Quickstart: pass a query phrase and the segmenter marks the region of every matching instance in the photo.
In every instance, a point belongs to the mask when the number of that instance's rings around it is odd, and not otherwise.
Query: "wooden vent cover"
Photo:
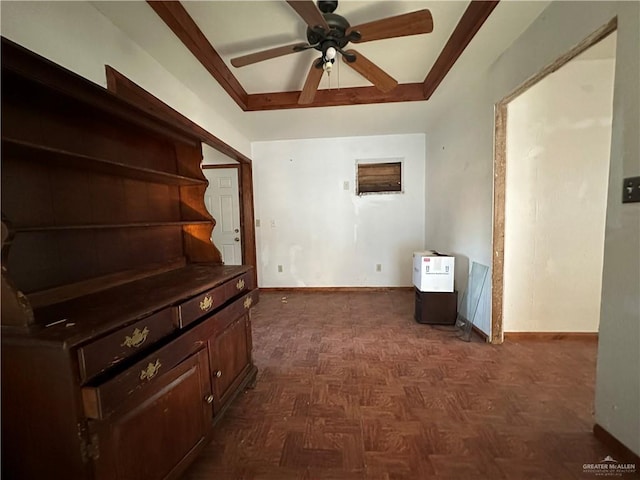
[[[401,162],[389,162],[382,163],[358,164],[357,176],[358,194],[388,192],[402,192],[401,171]]]

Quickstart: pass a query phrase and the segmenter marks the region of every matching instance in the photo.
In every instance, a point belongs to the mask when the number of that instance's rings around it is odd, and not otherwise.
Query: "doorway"
[[[242,245],[240,212],[238,166],[219,166],[203,165],[203,172],[209,183],[205,195],[205,202],[207,209],[217,222],[212,234],[212,241],[221,253],[223,264],[228,265],[242,265]]]
[[[616,28],[615,18],[557,61],[546,68],[496,105],[494,177],[494,239],[492,321],[492,343],[502,343],[505,332],[598,332],[606,198],[609,162],[615,35],[609,36]],[[596,130],[607,145],[587,148]],[[583,110],[586,97],[594,104],[590,113]],[[608,59],[611,68],[603,73],[602,64]],[[583,111],[583,118],[573,118],[574,110]],[[576,60],[568,69],[563,69],[570,60]],[[596,80],[586,71],[598,72]],[[560,92],[552,90],[561,84],[564,89]],[[593,115],[594,108],[601,114]],[[606,110],[608,100],[608,125]]]

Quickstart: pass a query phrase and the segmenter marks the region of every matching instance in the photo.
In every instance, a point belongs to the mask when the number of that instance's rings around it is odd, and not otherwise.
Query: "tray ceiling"
[[[325,78],[312,106],[329,108],[297,108],[299,90],[314,53],[304,52],[262,62],[254,66],[238,68],[231,66],[230,59],[266,48],[304,40],[305,23],[285,1],[240,1],[176,2],[169,4],[169,24],[145,1],[91,2],[98,10],[139,45],[174,76],[251,141],[280,139],[424,132],[443,112],[455,105],[464,94],[467,82],[481,75],[548,5],[547,1],[500,2],[494,10],[484,11],[487,2],[373,1],[340,1],[337,12],[344,15],[353,24],[426,8],[432,12],[434,27],[433,33],[411,37],[374,41],[354,46],[400,81],[400,86],[385,95],[353,73],[347,85],[346,68],[340,67],[340,89],[337,74],[331,78],[331,89]],[[162,84],[139,74],[132,79],[162,98]],[[384,63],[395,60],[394,55],[409,52],[409,60],[398,67]],[[430,76],[437,79],[425,96],[425,79]],[[234,9],[250,9],[251,15],[238,16]],[[186,107],[178,102],[171,105],[179,111]],[[199,119],[197,105],[190,113]],[[473,4],[480,9],[468,14]],[[181,10],[183,14],[176,17],[175,10]],[[433,68],[439,57],[441,66]],[[234,81],[238,91],[230,87]],[[184,35],[182,40],[174,30]],[[120,70],[127,75],[127,67]]]
[[[299,108],[300,93],[311,65],[321,55],[317,50],[311,49],[237,68],[230,63],[232,58],[279,46],[306,41],[306,23],[286,1],[262,1],[164,2],[154,1],[147,3],[191,53],[244,111],[269,110]],[[336,12],[355,25],[426,9],[432,13],[434,27],[431,33],[350,44],[346,48],[352,47],[398,81],[399,85],[390,91],[382,92],[338,58],[331,74],[323,74],[315,100],[307,106],[328,106],[427,100],[499,2],[495,1],[450,1],[444,2],[422,1],[351,1],[341,0]]]

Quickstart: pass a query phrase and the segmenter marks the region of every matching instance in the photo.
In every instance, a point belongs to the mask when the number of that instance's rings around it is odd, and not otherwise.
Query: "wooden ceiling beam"
[[[380,103],[403,102],[424,100],[422,83],[412,83],[410,84],[401,84],[391,91],[386,93],[382,92],[375,87],[360,87],[333,89],[323,89],[316,91],[313,103],[302,105],[298,104],[300,91],[257,94],[249,94],[247,111],[253,111],[334,106]]]
[[[226,91],[242,110],[246,110],[247,100],[247,93],[191,17],[179,1],[146,1],[149,5],[198,60]]]
[[[500,1],[473,0],[466,9],[436,61],[427,75],[423,83],[423,99],[429,99],[445,77],[476,34]]]
[[[362,104],[422,101],[429,99],[500,1],[472,0],[459,21],[433,66],[422,83],[401,84],[387,94],[374,87],[362,87],[322,90],[318,91],[312,104],[298,105],[300,92],[279,92],[256,94],[248,94],[184,8],[178,1],[146,1],[174,33],[244,111],[254,111]]]
[[[472,0],[459,21],[436,61],[427,75],[423,83],[402,84],[386,94],[373,87],[346,88],[335,90],[319,90],[316,94],[314,102],[307,105],[299,105],[297,101],[300,92],[269,93],[261,94],[249,94],[247,103],[248,111],[346,105],[414,101],[427,100],[437,88],[500,1]]]

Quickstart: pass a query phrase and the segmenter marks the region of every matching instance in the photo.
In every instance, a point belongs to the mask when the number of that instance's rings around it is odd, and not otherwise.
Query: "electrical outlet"
[[[279,273],[282,273],[283,271],[283,267],[282,265],[278,265],[278,267],[277,268]]]
[[[381,272],[382,270],[382,265],[380,264],[376,264],[376,272]]]
[[[622,203],[629,203],[640,202],[640,177],[630,177],[624,179],[623,184],[623,196]]]
[[[256,227],[260,227],[260,219],[256,219],[255,222],[256,226],[255,224]]]
[[[349,189],[349,181],[344,181],[343,184],[343,190],[348,191]]]

